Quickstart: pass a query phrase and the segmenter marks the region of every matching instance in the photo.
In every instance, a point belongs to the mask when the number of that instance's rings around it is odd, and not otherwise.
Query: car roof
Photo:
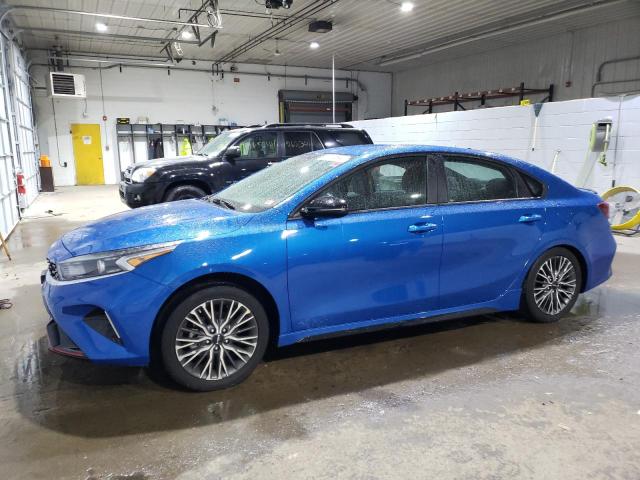
[[[368,160],[385,156],[422,153],[436,153],[478,156],[485,157],[503,162],[522,169],[544,174],[546,176],[549,172],[531,164],[515,158],[487,151],[482,151],[469,148],[453,147],[437,145],[415,144],[395,144],[391,145],[387,144],[367,144],[333,148],[323,151],[349,155],[353,157],[349,163],[364,163]]]
[[[364,131],[349,124],[317,124],[295,123],[290,124],[278,124],[254,125],[246,127],[242,127],[242,129],[247,131],[264,130],[289,130],[293,129],[298,130],[312,130],[335,131]]]

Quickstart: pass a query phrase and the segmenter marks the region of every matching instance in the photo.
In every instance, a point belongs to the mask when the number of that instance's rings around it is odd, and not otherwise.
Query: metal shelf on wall
[[[541,101],[543,102],[553,102],[554,85],[550,84],[548,88],[541,89],[525,87],[524,81],[519,86],[503,88],[492,90],[463,93],[456,92],[447,96],[416,100],[405,100],[404,109],[404,116],[408,115],[408,107],[428,107],[422,114],[433,113],[433,107],[441,105],[454,105],[454,111],[469,109],[462,104],[469,102],[480,102],[479,106],[486,106],[488,100],[514,97],[518,97],[521,103],[527,95],[532,95],[547,94]]]
[[[229,129],[241,127],[236,126],[222,125],[162,124],[116,124],[116,131],[118,142],[118,154],[121,166],[123,153],[121,147],[121,142],[125,142],[130,146],[131,158],[131,163],[136,163],[150,159],[165,156],[179,156],[181,138],[188,138],[193,151],[197,151],[222,132]],[[147,154],[142,158],[136,151],[136,141],[145,141]]]

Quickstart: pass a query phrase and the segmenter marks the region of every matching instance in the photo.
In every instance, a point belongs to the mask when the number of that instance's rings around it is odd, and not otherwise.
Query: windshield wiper
[[[220,198],[218,197],[210,197],[209,200],[210,202],[224,207],[230,210],[236,210],[236,207],[228,201]]]

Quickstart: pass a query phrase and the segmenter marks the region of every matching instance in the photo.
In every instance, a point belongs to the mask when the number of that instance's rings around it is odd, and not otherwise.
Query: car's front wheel
[[[172,188],[166,193],[165,197],[165,201],[170,202],[174,201],[191,199],[202,198],[208,194],[201,188],[193,185],[181,185]]]
[[[264,309],[258,300],[247,292],[234,286],[218,285],[202,289],[184,299],[169,315],[163,329],[161,340],[161,351],[163,362],[168,374],[178,383],[192,390],[208,391],[222,389],[238,384],[247,378],[261,360],[267,347],[269,335],[269,323]]]
[[[525,281],[522,302],[522,310],[526,317],[533,321],[547,323],[557,321],[572,308],[578,297],[582,283],[582,271],[580,263],[574,254],[566,248],[558,247],[548,251],[537,260],[530,270]]]

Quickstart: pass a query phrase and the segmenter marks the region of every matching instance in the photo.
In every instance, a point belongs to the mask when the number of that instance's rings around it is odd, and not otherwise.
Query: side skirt
[[[478,308],[480,309],[468,310],[463,312],[459,312],[437,315],[428,317],[383,324],[352,328],[331,332],[314,334],[308,335],[294,341],[293,343],[300,343],[352,335],[412,326],[473,316],[481,315],[485,315],[497,312],[499,310],[492,308]]]

